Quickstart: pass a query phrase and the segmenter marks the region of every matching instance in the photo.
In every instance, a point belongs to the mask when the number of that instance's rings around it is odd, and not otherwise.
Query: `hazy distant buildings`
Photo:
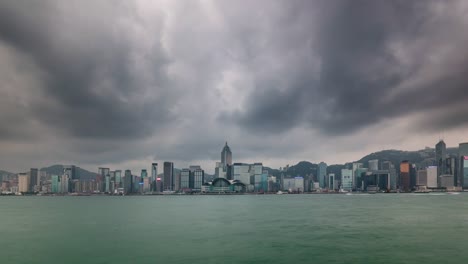
[[[437,178],[437,185],[440,186],[440,175],[445,174],[447,173],[446,166],[446,146],[445,141],[441,140],[436,144],[435,148],[436,154]]]
[[[357,188],[358,182],[360,179],[358,180],[357,170],[363,167],[363,164],[361,163],[353,163],[352,166],[352,188],[355,189]]]
[[[320,162],[318,165],[317,177],[318,177],[319,184],[321,188],[327,188],[327,164],[323,162]]]
[[[337,186],[337,184],[335,180],[337,179],[335,179],[335,175],[334,173],[330,173],[329,175],[328,173],[328,188],[329,190],[333,190],[338,189]]]
[[[454,176],[452,175],[442,175],[438,177],[440,177],[440,181],[441,185],[440,187],[448,189],[450,189],[454,188]]]
[[[174,166],[172,162],[164,162],[163,167],[163,190],[166,191],[172,191],[174,187],[174,181],[173,183],[174,177]]]

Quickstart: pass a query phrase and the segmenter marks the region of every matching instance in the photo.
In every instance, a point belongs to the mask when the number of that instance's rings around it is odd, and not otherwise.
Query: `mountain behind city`
[[[337,177],[341,177],[341,169],[348,167],[354,162],[363,163],[365,168],[370,160],[391,161],[396,167],[399,170],[398,164],[403,160],[407,160],[413,163],[419,168],[435,165],[435,148],[427,148],[415,151],[389,150],[383,150],[369,154],[356,161],[350,162],[343,164],[329,164],[327,168],[327,173],[334,173]],[[264,167],[270,175],[279,176],[284,173],[285,177],[306,176],[317,175],[318,164],[307,161],[301,161],[296,164],[291,166],[287,166],[281,169],[283,170]],[[96,177],[97,173],[78,167],[76,172],[79,178],[84,180],[89,179],[93,179]],[[49,174],[54,175],[60,175],[63,171],[63,165],[58,164],[47,167],[41,168],[41,171],[45,171]],[[458,155],[458,147],[447,148],[447,155]],[[0,181],[3,175],[13,175],[17,173],[0,170]],[[213,178],[215,175],[205,174],[205,178]],[[174,174],[180,173],[180,169],[174,168]]]

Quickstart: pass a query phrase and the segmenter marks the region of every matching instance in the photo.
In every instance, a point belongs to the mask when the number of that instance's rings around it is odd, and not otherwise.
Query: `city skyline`
[[[219,160],[219,145],[227,141],[233,148],[233,160],[241,162],[262,161],[265,165],[275,168],[303,160],[341,164],[383,149],[416,150],[431,146],[442,137],[449,148],[465,141],[468,130],[467,55],[468,37],[466,33],[468,6],[466,1],[302,1],[134,1],[63,1],[50,0],[37,3],[4,0],[0,5],[0,153],[0,169],[15,172],[56,164],[77,164],[93,172],[97,166],[140,169],[155,161],[171,161],[183,167],[198,163],[212,174],[213,163]]]

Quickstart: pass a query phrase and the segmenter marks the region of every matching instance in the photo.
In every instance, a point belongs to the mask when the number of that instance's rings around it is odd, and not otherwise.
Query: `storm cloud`
[[[210,172],[225,141],[229,141],[236,161],[264,161],[268,166],[277,167],[302,160],[340,162],[359,159],[359,155],[385,148],[420,148],[435,143],[442,133],[450,146],[465,140],[468,124],[468,32],[468,4],[464,1],[136,1],[47,1],[35,2],[6,0],[0,3],[0,145],[2,150],[0,168],[14,171],[56,163],[74,163],[92,169],[100,164],[138,169],[152,160],[174,160],[182,166],[199,162]]]

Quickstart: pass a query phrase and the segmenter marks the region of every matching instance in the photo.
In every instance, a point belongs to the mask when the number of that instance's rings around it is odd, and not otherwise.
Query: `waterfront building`
[[[39,185],[38,170],[37,168],[31,168],[30,170],[30,174],[29,179],[30,177],[29,186],[29,190],[33,192],[36,191],[36,187]]]
[[[357,170],[363,167],[363,164],[361,163],[353,163],[352,168],[352,188],[355,189],[357,188]]]
[[[246,186],[242,183],[238,181],[232,180],[231,181],[223,178],[217,178],[210,182],[204,183],[201,187],[201,192],[204,193],[241,193],[246,191]]]
[[[60,187],[60,179],[58,175],[52,175],[51,178],[51,192],[53,193],[57,193],[61,192]]]
[[[180,187],[182,191],[190,191],[190,169],[185,168],[181,170],[180,175]]]
[[[125,170],[123,181],[124,194],[128,194],[132,192],[133,188],[133,176],[131,172],[131,170]]]
[[[70,179],[68,175],[69,174],[65,174],[61,176],[60,183],[60,193],[68,193],[69,191],[69,183]]]
[[[327,164],[324,162],[320,162],[318,165],[318,169],[317,174],[318,180],[321,188],[327,188]]]
[[[468,142],[466,143],[460,143],[459,146],[459,174],[458,174],[460,179],[459,182],[460,182],[460,186],[464,189],[468,189]]]
[[[172,191],[174,187],[174,181],[173,183],[174,177],[174,167],[173,162],[164,162],[163,167],[163,190],[166,191]]]
[[[453,189],[454,187],[454,176],[452,175],[447,174],[445,175],[438,176],[440,177],[440,181],[441,185],[440,187],[448,189]]]
[[[437,177],[438,179],[437,173],[438,175],[438,167],[436,166],[429,166],[427,169],[427,187],[430,188],[435,188],[439,187]]]
[[[341,172],[341,185],[342,189],[347,191],[351,191],[353,187],[353,171],[350,169],[342,169]]]
[[[412,167],[410,162],[406,160],[407,161],[402,161],[400,164],[400,175],[399,188],[403,191],[407,192],[411,191],[412,186],[411,185],[411,178],[410,180],[411,174],[411,167]]]
[[[158,177],[158,163],[152,163],[151,166],[151,179],[152,191],[157,191],[156,184],[156,180]]]
[[[72,180],[77,179],[79,178],[77,172],[77,167],[73,165],[66,165],[64,166],[63,167],[63,171],[62,175],[64,174],[68,175],[68,177]]]
[[[294,178],[294,187],[293,192],[302,193],[304,192],[304,178],[299,176],[295,177]]]
[[[18,176],[18,192],[24,193],[22,192],[28,192],[30,191],[29,186],[30,188],[30,179],[28,174],[24,173],[19,173]]]
[[[245,184],[246,185],[248,190],[254,189],[255,183],[257,178],[258,183],[261,184],[262,179],[265,179],[265,177],[262,177],[263,171],[263,167],[262,163],[247,164],[245,163],[234,163],[232,166],[232,171],[233,179],[241,182]]]
[[[175,192],[179,191],[180,187],[180,173],[175,173],[173,178],[174,180],[173,179],[174,184],[173,191],[177,191]]]
[[[123,188],[122,177],[122,171],[120,170],[115,170],[114,174],[115,178],[115,189],[119,188]]]
[[[97,191],[101,192],[105,192],[105,186],[106,176],[108,176],[110,172],[110,170],[109,168],[105,168],[99,167],[98,170],[98,174],[96,178],[97,185]]]
[[[191,166],[190,175],[191,176],[190,179],[189,186],[191,190],[196,192],[200,192],[205,179],[204,170],[202,170],[200,166]]]
[[[440,140],[436,145],[435,147],[436,155],[437,177],[437,185],[439,188],[441,184],[440,181],[441,178],[439,176],[447,173],[446,166],[446,145],[444,141]]]
[[[454,182],[454,186],[460,186],[458,183],[458,160],[456,156],[451,156],[447,158],[446,159],[446,174],[449,175],[453,175]]]
[[[337,186],[335,175],[334,173],[330,173],[329,175],[328,173],[328,188],[330,191],[338,189]]]
[[[356,184],[355,182],[355,188],[358,190],[362,190],[364,189],[364,185],[363,183],[366,172],[367,174],[368,169],[366,168],[357,168],[355,172],[354,172]]]
[[[369,170],[374,171],[380,170],[379,169],[379,160],[377,159],[373,159],[375,160],[369,160],[368,162],[369,166]]]
[[[425,170],[418,170],[417,173],[416,185],[419,186],[427,186],[427,170],[423,169]]]

